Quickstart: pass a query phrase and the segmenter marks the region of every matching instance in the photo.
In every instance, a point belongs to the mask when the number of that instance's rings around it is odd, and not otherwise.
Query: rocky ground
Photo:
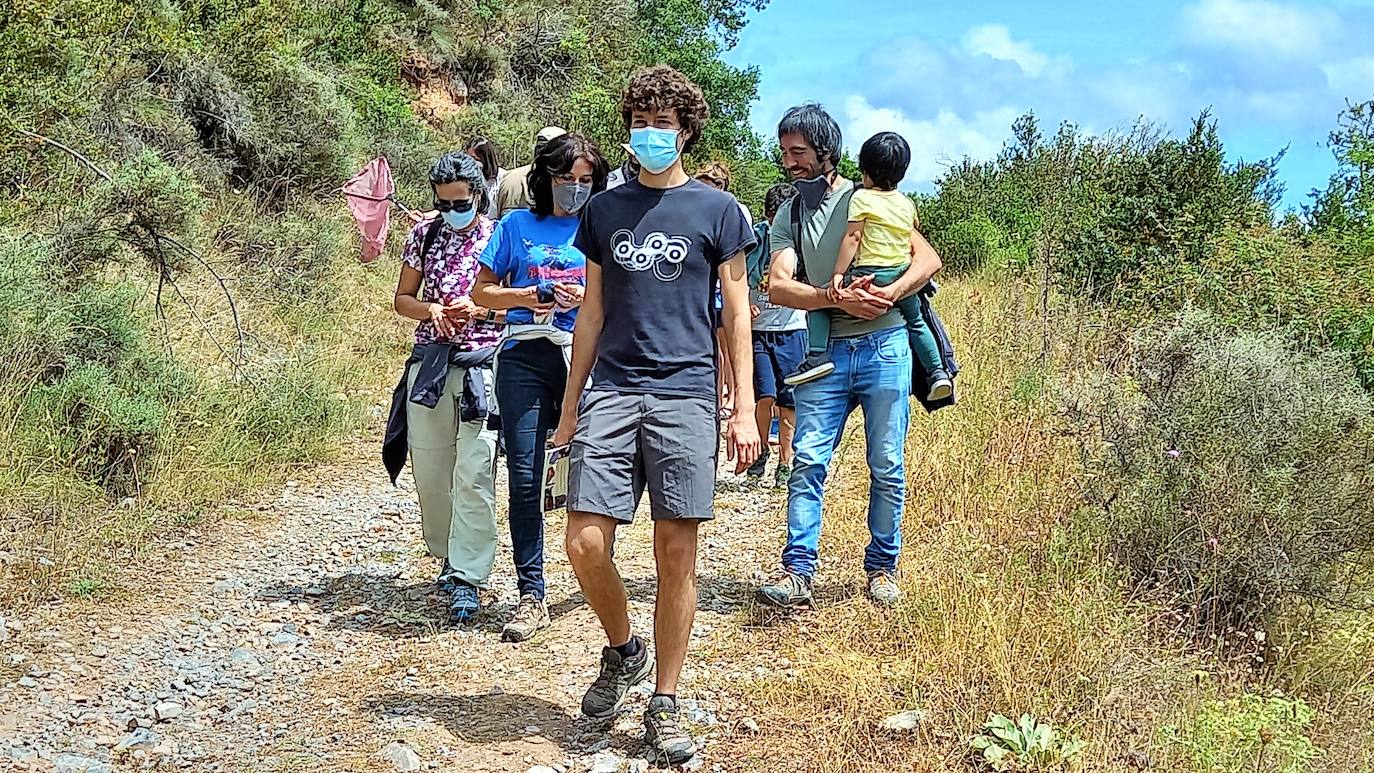
[[[437,566],[423,551],[417,506],[407,478],[393,489],[375,465],[361,461],[315,472],[287,485],[276,497],[182,534],[128,571],[113,599],[59,602],[0,623],[0,769],[76,772],[138,770],[311,771],[644,771],[653,767],[641,742],[646,688],[617,721],[592,721],[576,713],[581,694],[594,677],[603,635],[580,595],[562,548],[562,520],[551,520],[546,538],[552,627],[530,642],[516,646],[500,642],[499,627],[516,600],[508,542],[503,543],[482,616],[472,626],[450,626],[432,582]],[[762,653],[754,661],[724,656],[721,644],[758,618],[751,599],[761,567],[772,565],[783,528],[781,492],[767,490],[721,495],[717,520],[702,531],[700,607],[681,700],[685,714],[700,737],[701,752],[688,769],[729,770],[731,740],[758,729],[738,697],[758,675],[787,676],[791,664]],[[649,637],[655,585],[648,520],[644,517],[625,533],[616,554],[631,593],[633,619],[639,632]]]

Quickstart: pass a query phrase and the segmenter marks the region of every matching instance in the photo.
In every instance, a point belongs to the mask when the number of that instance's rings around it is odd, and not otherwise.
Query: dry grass
[[[1015,717],[1027,711],[1090,743],[1079,761],[1084,770],[1137,770],[1150,759],[1157,769],[1187,769],[1172,751],[1159,748],[1158,727],[1188,723],[1206,701],[1239,693],[1263,676],[1242,666],[1224,664],[1154,630],[1155,611],[1130,602],[1124,580],[1101,551],[1090,513],[1079,511],[1075,449],[1054,432],[1052,381],[1087,361],[1098,344],[1090,319],[1073,309],[1056,309],[1060,331],[1041,367],[1039,329],[1029,295],[1015,288],[957,281],[937,299],[962,354],[961,405],[914,423],[908,446],[909,489],[901,571],[906,600],[892,612],[879,612],[859,595],[867,492],[861,433],[849,432],[828,493],[818,596],[831,601],[793,621],[766,617],[747,625],[733,656],[752,661],[762,654],[790,661],[796,674],[765,679],[747,686],[762,732],[739,747],[736,770],[774,769],[806,771],[969,770],[968,739],[994,711]],[[1339,723],[1366,725],[1371,705],[1368,660],[1341,684],[1318,688],[1315,677],[1296,681],[1319,691],[1314,704],[1321,712],[1313,737],[1350,771],[1368,759],[1366,732],[1340,744],[1333,731]],[[1331,679],[1370,651],[1347,636],[1321,655],[1309,648],[1309,666]],[[929,713],[923,731],[899,737],[878,728],[882,717],[916,707]],[[1262,677],[1280,685],[1294,672],[1287,666]]]
[[[408,341],[408,326],[390,310],[396,262],[387,260],[362,267],[350,252],[331,257],[332,297],[289,299],[270,286],[273,276],[234,262],[236,255],[209,252],[228,276],[248,340],[246,376],[236,381],[231,367],[185,305],[169,302],[165,337],[159,324],[152,331],[193,374],[192,396],[173,407],[173,428],[144,469],[139,496],[119,499],[36,452],[7,454],[0,470],[0,609],[22,607],[56,595],[105,595],[119,584],[119,566],[140,562],[150,546],[170,538],[189,523],[235,511],[235,503],[283,481],[296,470],[335,458],[363,432],[374,435],[385,420],[384,406]],[[208,275],[178,280],[211,332],[221,343],[234,340],[228,305]],[[10,448],[23,390],[15,387],[0,397],[0,444]],[[334,404],[324,413],[306,411],[313,395]],[[150,290],[140,303],[151,320],[153,295]],[[155,278],[130,276],[135,283],[155,285]],[[246,210],[222,216],[247,218],[259,216]]]

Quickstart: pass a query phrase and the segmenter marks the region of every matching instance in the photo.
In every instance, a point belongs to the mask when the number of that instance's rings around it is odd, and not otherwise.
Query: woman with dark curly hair
[[[460,623],[479,611],[478,589],[486,584],[497,544],[493,473],[497,433],[487,427],[492,362],[500,336],[499,315],[474,303],[469,295],[479,270],[478,258],[490,239],[494,224],[479,212],[486,181],[479,163],[465,153],[449,153],[440,158],[429,172],[436,211],[417,222],[407,239],[393,306],[398,314],[417,321],[414,349],[394,394],[383,455],[393,482],[400,473],[408,450],[420,505],[424,538],[430,553],[443,561],[438,581],[447,594],[450,616]]]
[[[544,600],[542,474],[547,437],[557,420],[567,380],[568,352],[586,278],[586,256],[573,244],[580,212],[592,194],[604,190],[610,168],[595,144],[579,134],[567,134],[552,140],[540,149],[528,177],[534,208],[509,212],[500,222],[480,259],[482,265],[473,295],[476,302],[494,309],[508,309],[506,338],[498,357],[496,392],[509,471],[509,518],[520,599],[516,612],[503,629],[503,640],[524,641],[550,623]]]

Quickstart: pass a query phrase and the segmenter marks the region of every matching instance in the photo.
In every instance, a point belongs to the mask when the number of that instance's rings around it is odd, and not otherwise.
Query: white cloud
[[[882,131],[893,131],[902,135],[911,146],[912,159],[903,188],[931,189],[930,182],[944,172],[950,163],[967,156],[980,160],[987,160],[999,153],[1004,138],[1009,136],[1011,124],[1020,113],[1018,109],[1008,106],[974,112],[965,118],[948,109],[941,109],[932,118],[920,119],[912,118],[900,109],[874,106],[863,95],[853,94],[844,101],[845,133],[852,150],[856,151],[868,137]]]
[[[1185,36],[1195,43],[1243,52],[1257,56],[1299,58],[1315,56],[1323,50],[1327,36],[1336,22],[1329,10],[1283,4],[1269,0],[1203,0],[1185,8],[1182,15]]]
[[[1027,42],[1013,40],[1009,30],[1005,25],[989,24],[971,28],[963,37],[963,47],[970,54],[976,56],[986,56],[996,60],[1013,62],[1024,72],[1033,77],[1038,77],[1050,63],[1049,58],[1035,50],[1033,46]]]
[[[1339,96],[1355,101],[1364,101],[1374,94],[1374,57],[1362,56],[1339,62],[1322,66],[1330,88]]]

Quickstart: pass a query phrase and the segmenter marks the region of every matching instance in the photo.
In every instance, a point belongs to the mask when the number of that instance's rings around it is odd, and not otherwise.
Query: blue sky
[[[1201,108],[1212,108],[1231,160],[1265,158],[1287,145],[1289,150],[1278,170],[1286,186],[1285,206],[1296,207],[1313,187],[1323,187],[1335,164],[1324,142],[1346,100],[1374,99],[1374,1],[1203,0],[1114,2],[915,2],[911,0],[775,0],[753,18],[726,59],[737,66],[757,65],[761,71],[760,100],[753,109],[754,125],[766,137],[774,136],[777,119],[788,106],[807,100],[822,101],[839,121],[851,150],[878,130],[901,132],[913,146],[913,163],[903,188],[929,191],[945,165],[966,155],[982,160],[998,153],[1015,117],[1032,108],[1049,132],[1063,119],[1097,133],[1126,127],[1141,115],[1181,135]]]

